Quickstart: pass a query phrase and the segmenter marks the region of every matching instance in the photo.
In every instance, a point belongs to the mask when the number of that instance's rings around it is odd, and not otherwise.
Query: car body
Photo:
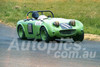
[[[83,41],[84,37],[84,32],[83,25],[80,21],[73,19],[56,18],[54,18],[54,15],[51,11],[48,10],[44,11],[31,11],[27,13],[27,19],[21,20],[20,19],[17,23],[17,28],[16,26],[19,38],[24,39],[28,38],[41,39],[45,41],[49,41],[54,40],[57,38],[66,38],[68,37],[73,38],[74,41]],[[48,17],[43,14],[45,13],[48,12],[52,14],[48,16]],[[29,18],[28,17],[29,14],[32,14],[32,18],[31,19]],[[41,13],[41,15],[38,14]]]

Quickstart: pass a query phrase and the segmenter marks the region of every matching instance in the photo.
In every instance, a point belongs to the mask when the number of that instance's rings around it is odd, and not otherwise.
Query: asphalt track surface
[[[81,58],[83,57],[79,58],[81,57],[75,58],[64,58],[63,55],[61,57],[60,54],[59,55],[60,57],[58,58],[54,56],[54,55],[57,50],[54,50],[53,52],[53,50],[49,53],[47,53],[47,50],[49,49],[43,50],[35,49],[36,47],[32,50],[32,45],[38,46],[40,42],[41,46],[42,47],[44,46],[43,42],[42,45],[41,42],[36,41],[31,39],[32,40],[20,40],[17,35],[16,30],[15,28],[12,28],[2,24],[0,24],[0,67],[100,67],[100,42],[90,41],[86,41],[85,39],[82,43],[78,43],[81,45],[82,49],[85,48],[84,50],[81,50],[79,51],[81,56],[83,54],[82,51],[87,51],[96,52],[96,54],[94,58]],[[27,45],[27,42],[30,46],[30,48],[26,50],[23,51],[21,48],[22,48],[22,43],[24,43],[24,45]],[[17,44],[19,48],[19,49],[14,48],[10,50],[9,49],[9,48],[11,44],[15,44],[16,46],[16,42]],[[73,42],[73,41],[69,39],[64,41],[66,41],[66,44],[68,44],[72,43],[72,45],[68,45],[66,46],[72,47],[74,43]],[[51,42],[52,43],[52,45],[55,44],[55,41]],[[63,52],[63,49],[59,50],[62,52]],[[50,43],[46,43],[47,45]],[[59,43],[56,44],[59,45]]]

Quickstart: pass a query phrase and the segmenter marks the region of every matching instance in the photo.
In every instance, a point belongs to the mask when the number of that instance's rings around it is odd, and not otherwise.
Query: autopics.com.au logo
[[[39,42],[35,40],[33,41],[24,41],[24,40],[20,42],[18,39],[13,39],[13,40],[10,44],[8,48],[8,51],[14,50],[19,51],[34,51],[35,52],[36,51],[41,52],[42,51],[43,52],[44,50],[44,53],[49,54],[54,54],[52,55],[56,58],[85,58],[83,59],[90,58],[95,58],[96,56],[96,51],[88,50],[87,49],[87,48],[83,46],[85,44],[79,43],[65,42],[64,43],[62,42],[58,43],[54,41],[52,42],[47,43],[43,41]]]

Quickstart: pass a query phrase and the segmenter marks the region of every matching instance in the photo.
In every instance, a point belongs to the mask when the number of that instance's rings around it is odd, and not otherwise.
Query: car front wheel
[[[40,35],[42,40],[48,42],[50,41],[50,37],[45,27],[41,27],[40,31]]]
[[[82,42],[84,39],[84,31],[82,31],[82,34],[77,34],[77,35],[73,37],[74,42],[78,41]]]

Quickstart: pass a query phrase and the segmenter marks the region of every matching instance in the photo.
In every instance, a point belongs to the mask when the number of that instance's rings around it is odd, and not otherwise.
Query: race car
[[[56,18],[55,19],[53,12],[48,10],[44,10],[46,11],[31,11],[27,13],[27,18],[23,20],[19,20],[17,23],[17,27],[16,25],[18,35],[20,39],[26,39],[31,38],[38,39],[48,42],[56,39],[67,38],[72,38],[75,42],[78,41],[83,41],[84,39],[84,32],[83,25],[80,21],[73,19]],[[31,18],[29,18],[29,15],[31,15]],[[46,15],[44,14],[49,13]]]

